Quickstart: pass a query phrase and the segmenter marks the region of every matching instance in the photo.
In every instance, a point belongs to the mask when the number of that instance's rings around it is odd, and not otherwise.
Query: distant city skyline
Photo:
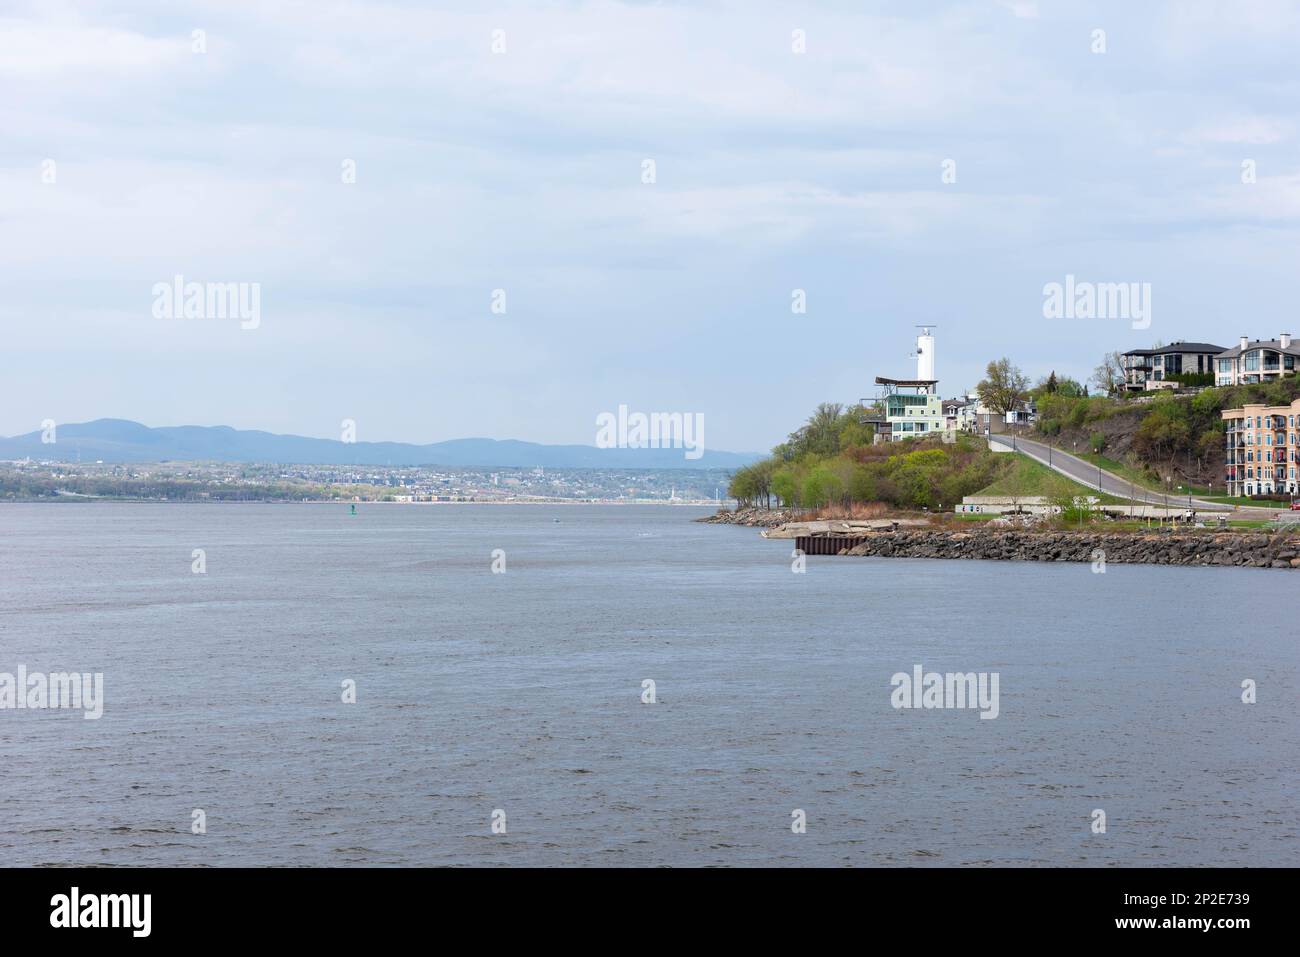
[[[350,419],[363,441],[434,442],[477,436],[552,444],[596,444],[598,417],[621,406],[702,416],[706,449],[765,452],[801,424],[818,403],[870,397],[875,375],[910,376],[916,324],[936,325],[935,369],[944,397],[971,390],[989,360],[1006,355],[1028,375],[1088,378],[1104,354],[1182,339],[1226,344],[1300,331],[1284,317],[1297,292],[1300,185],[1294,52],[1300,45],[1300,8],[1295,4],[954,2],[688,5],[581,2],[550,9],[519,3],[374,5],[344,0],[305,8],[142,3],[127,11],[18,1],[0,19],[0,123],[0,326],[5,334],[0,436],[59,423],[121,417],[154,426],[219,425],[333,439]],[[1149,287],[1142,321],[1044,317],[1044,286],[1068,280]],[[259,319],[158,317],[155,288],[175,279],[256,289]]]

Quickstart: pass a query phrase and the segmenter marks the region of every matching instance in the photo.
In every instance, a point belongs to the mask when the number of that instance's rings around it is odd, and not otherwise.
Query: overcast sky
[[[871,395],[874,375],[912,375],[914,324],[936,323],[937,372],[945,396],[972,388],[988,360],[1006,354],[1029,375],[1089,375],[1103,353],[1185,338],[1230,344],[1300,329],[1292,317],[1300,288],[1300,153],[1298,142],[1300,3],[1131,2],[559,3],[388,4],[351,2],[63,4],[0,4],[0,434],[108,416],[156,425],[220,424],[338,438],[341,419],[355,419],[358,439],[426,442],[472,435],[592,444],[602,410],[702,412],[708,448],[766,451],[822,401]],[[260,324],[154,318],[152,286],[180,274],[187,280],[260,283]],[[1151,283],[1151,328],[1113,319],[1044,319],[1043,284],[1078,280]],[[791,313],[794,289],[806,290],[807,314]],[[491,310],[495,289],[505,290],[505,314]],[[1243,161],[1255,161],[1255,182],[1243,183]]]

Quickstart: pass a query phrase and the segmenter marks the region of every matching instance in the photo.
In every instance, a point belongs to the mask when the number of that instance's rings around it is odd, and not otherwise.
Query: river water
[[[73,709],[0,709],[0,860],[9,865],[858,865],[1294,865],[1300,861],[1297,638],[1285,611],[1297,580],[1291,572],[1252,569],[1069,565],[809,557],[804,574],[792,571],[791,542],[762,541],[754,530],[691,523],[704,509],[659,506],[385,506],[281,505],[62,504],[0,506],[0,671],[103,673],[103,717],[92,721]],[[895,709],[890,678],[920,665],[927,671],[998,674],[998,717],[982,720],[978,709]],[[1242,703],[1245,679],[1256,683],[1257,703]],[[1105,833],[1093,833],[1095,810],[1105,811]],[[194,549],[203,549],[206,571],[196,575]],[[199,809],[207,833],[192,833]]]

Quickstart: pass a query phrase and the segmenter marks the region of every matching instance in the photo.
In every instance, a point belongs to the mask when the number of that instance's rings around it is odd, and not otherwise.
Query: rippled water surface
[[[71,711],[0,710],[0,860],[6,864],[391,865],[1293,865],[1300,861],[1297,634],[1290,613],[1300,576],[1275,570],[1072,565],[817,558],[793,575],[789,542],[762,541],[753,530],[690,523],[703,510],[666,507],[361,506],[353,518],[345,506],[63,504],[0,506],[0,670],[104,672],[106,706],[98,722]],[[889,678],[920,663],[928,671],[998,671],[1001,715],[989,721],[970,710],[894,710]],[[1241,681],[1258,682],[1258,704],[1241,703]],[[1093,809],[1106,810],[1107,834],[1090,833]],[[207,574],[191,573],[193,549],[206,549]],[[193,809],[206,811],[207,834],[191,834]],[[343,679],[356,681],[357,703],[341,703]],[[654,680],[658,703],[642,704],[642,680]],[[806,812],[807,833],[791,833],[792,810]],[[505,551],[506,574],[491,573],[493,549]],[[505,811],[507,834],[492,834],[493,810]]]

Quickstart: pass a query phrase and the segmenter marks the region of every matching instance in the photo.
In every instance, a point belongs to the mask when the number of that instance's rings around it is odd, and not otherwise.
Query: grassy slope
[[[1164,491],[1159,489],[1157,480],[1152,476],[1133,466],[1096,452],[1072,452],[1075,456],[1136,485],[1139,491],[1144,488],[1153,491]]]

